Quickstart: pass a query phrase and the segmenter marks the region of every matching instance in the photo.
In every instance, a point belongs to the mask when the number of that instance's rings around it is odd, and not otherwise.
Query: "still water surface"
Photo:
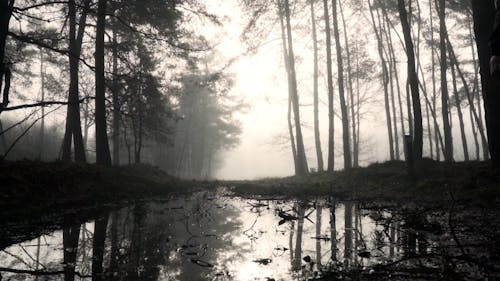
[[[242,199],[202,192],[189,197],[135,203],[83,224],[71,225],[38,238],[5,248],[0,253],[1,280],[249,280],[409,280],[483,280],[496,278],[500,269],[498,226],[491,226],[493,215],[483,210],[462,209],[453,205],[437,209],[427,209],[422,207],[353,202],[338,202],[331,198],[312,200]]]

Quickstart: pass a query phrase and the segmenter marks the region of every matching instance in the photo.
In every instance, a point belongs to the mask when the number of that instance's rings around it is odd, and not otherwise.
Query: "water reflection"
[[[223,197],[217,198],[212,193],[199,193],[190,197],[138,203],[80,225],[72,225],[68,218],[67,227],[36,239],[12,246],[0,252],[0,271],[4,280],[264,280],[328,280],[339,278],[370,280],[403,279],[428,280],[447,278],[451,280],[496,278],[500,269],[495,266],[500,256],[492,245],[498,245],[498,227],[485,227],[486,220],[496,219],[490,214],[483,214],[484,221],[475,219],[476,226],[464,225],[468,216],[473,216],[470,210],[428,210],[416,207],[408,208],[386,208],[354,202],[338,202],[331,198],[311,201],[249,200]]]

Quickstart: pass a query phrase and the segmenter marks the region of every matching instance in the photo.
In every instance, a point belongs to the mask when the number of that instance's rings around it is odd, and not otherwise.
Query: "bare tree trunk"
[[[375,34],[376,38],[379,57],[381,61],[382,69],[382,74],[384,93],[385,107],[387,128],[388,132],[389,145],[390,159],[393,160],[395,159],[394,154],[394,146],[392,129],[390,109],[389,94],[388,85],[389,81],[387,65],[384,55],[383,47],[383,43],[382,32],[378,30],[373,12],[373,7],[370,0],[368,2],[372,24]],[[382,26],[379,27],[382,29]]]
[[[352,168],[351,152],[350,145],[350,137],[349,122],[348,113],[345,96],[344,77],[344,71],[342,53],[342,48],[340,42],[340,35],[338,26],[337,5],[337,0],[332,0],[332,7],[333,25],[335,41],[338,71],[338,80],[339,94],[341,110],[342,119],[343,137],[343,147],[344,169],[348,169]]]
[[[281,11],[282,7],[278,7],[280,10],[280,22],[281,30],[282,44],[284,59],[285,69],[287,74],[288,90],[288,103],[287,120],[290,140],[291,142],[292,154],[294,163],[295,173],[296,175],[299,169],[298,165],[297,150],[297,146],[296,148],[294,133],[292,119],[292,90],[290,72],[289,61],[289,57],[286,38],[286,34],[284,21],[283,14]]]
[[[112,37],[112,50],[113,62],[112,66],[113,78],[112,99],[113,107],[113,132],[112,136],[113,148],[113,163],[116,167],[120,165],[120,114],[120,103],[119,99],[118,78],[118,53],[117,46],[118,42],[117,35],[116,23],[115,22]]]
[[[41,118],[40,137],[39,142],[40,146],[39,151],[39,157],[38,155],[39,160],[43,160],[44,158],[45,133],[45,107],[41,107]],[[41,100],[42,104],[45,100],[45,78],[44,59],[43,52],[42,48],[39,49],[40,53],[40,80],[41,96]]]
[[[105,99],[105,63],[104,59],[105,53],[105,43],[104,37],[106,21],[105,19],[106,15],[106,10],[107,0],[98,0],[97,16],[95,61],[96,65],[95,69],[96,89],[95,121],[96,133],[96,163],[102,165],[111,166],[111,159],[107,133]]]
[[[63,141],[62,157],[63,161],[71,161],[71,140],[73,139],[75,155],[74,156],[76,162],[86,162],[86,158],[81,127],[79,97],[79,60],[81,53],[81,49],[86,21],[86,17],[89,9],[90,1],[85,1],[83,10],[79,20],[79,28],[77,34],[76,27],[76,5],[74,0],[69,0],[68,5],[68,11],[70,32],[69,37],[70,41],[69,46],[70,80],[67,112],[66,125],[66,129]]]
[[[432,110],[436,111],[436,82],[435,57],[436,57],[435,50],[434,25],[433,15],[432,10],[433,12],[432,4],[433,0],[429,0],[429,8],[430,30],[431,40],[430,44],[431,50],[431,63],[432,85]],[[435,148],[436,160],[440,162],[440,151],[438,137],[439,126],[437,120],[433,115],[434,123],[434,138]],[[428,106],[431,107],[431,105]]]
[[[327,74],[328,96],[329,124],[328,145],[328,172],[333,172],[334,170],[335,155],[334,150],[334,101],[333,84],[333,80],[331,44],[331,36],[329,16],[328,5],[328,0],[323,0],[324,14],[325,26],[326,44],[327,66]]]
[[[451,67],[452,78],[455,103],[457,110],[461,135],[463,151],[464,155],[464,160],[468,162],[469,161],[469,157],[467,141],[466,137],[462,111],[460,99],[458,95],[457,78],[456,80],[455,66],[457,65],[452,64]]]
[[[5,56],[7,36],[9,29],[10,20],[12,15],[15,0],[1,0],[0,5],[0,66],[0,95],[2,92],[2,82],[5,77],[6,84],[9,82],[6,76],[9,67],[5,60]],[[4,90],[3,95],[4,101],[0,105],[0,115],[1,113],[1,108],[8,106],[5,103],[6,97],[8,101],[8,93]]]
[[[442,110],[443,126],[445,142],[444,155],[446,162],[453,162],[453,145],[450,122],[449,117],[449,110],[448,103],[449,99],[448,95],[447,74],[447,54],[446,37],[446,33],[445,10],[446,12],[445,4],[445,0],[435,0],[440,2],[435,4],[438,11],[440,26],[440,52],[441,84],[441,94]]]
[[[318,63],[318,46],[317,37],[316,18],[314,8],[314,1],[310,1],[311,16],[313,44],[314,54],[314,65],[313,84],[314,106],[314,126],[315,142],[317,161],[317,168],[318,172],[323,172],[324,166],[321,144],[319,124],[319,111],[318,74],[319,70]]]
[[[342,21],[345,46],[347,64],[348,86],[348,90],[350,101],[349,103],[350,105],[352,140],[351,144],[352,148],[352,167],[359,167],[358,158],[356,152],[356,142],[357,136],[355,108],[354,95],[354,91],[353,89],[354,85],[352,77],[351,53],[350,48],[347,31],[348,31],[346,24],[342,3],[343,2],[339,1],[339,7]]]
[[[472,131],[476,147],[476,160],[480,161],[480,147],[479,143],[475,121],[473,113],[473,110],[476,111],[475,101],[477,96],[478,101],[479,117],[479,121],[478,126],[484,128],[482,125],[482,120],[483,120],[480,103],[480,92],[479,71],[477,57],[477,53],[475,47],[474,48],[475,41],[473,29],[473,21],[471,15],[468,14],[467,16],[469,23],[469,37],[472,57],[474,70],[474,84],[472,92],[472,104],[469,105],[470,118],[472,126]],[[482,143],[483,149],[483,154],[487,159],[489,155],[487,148],[488,147],[487,143]]]
[[[423,134],[421,108],[419,90],[419,83],[415,65],[415,59],[412,39],[411,36],[411,29],[408,22],[408,18],[404,0],[398,0],[398,10],[405,40],[406,52],[408,59],[408,74],[412,96],[414,120],[413,127],[414,125],[414,139],[413,144],[414,158],[418,163],[422,158]]]

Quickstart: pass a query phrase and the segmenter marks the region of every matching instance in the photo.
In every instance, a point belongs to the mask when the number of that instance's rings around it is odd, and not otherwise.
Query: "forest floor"
[[[63,208],[67,206],[106,204],[121,201],[187,194],[197,191],[226,187],[233,195],[245,197],[271,197],[305,198],[324,196],[332,196],[341,199],[406,201],[432,202],[447,201],[451,198],[458,200],[471,200],[486,203],[494,203],[500,201],[500,189],[499,178],[492,175],[487,162],[463,162],[448,164],[425,159],[416,177],[412,178],[407,175],[405,163],[398,161],[373,164],[367,167],[329,173],[315,173],[303,178],[296,177],[274,178],[246,181],[207,181],[179,180],[154,167],[143,165],[135,165],[120,167],[105,167],[89,164],[68,164],[60,162],[47,163],[28,161],[0,163],[0,208],[4,210],[30,206],[40,207]]]

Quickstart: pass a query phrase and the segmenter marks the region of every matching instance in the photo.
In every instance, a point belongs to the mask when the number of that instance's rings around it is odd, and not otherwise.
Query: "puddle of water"
[[[5,280],[250,280],[328,280],[335,278],[376,280],[399,279],[425,280],[440,279],[446,276],[456,280],[462,279],[481,280],[497,277],[499,269],[494,261],[499,261],[497,227],[482,225],[483,221],[473,218],[489,216],[475,214],[469,210],[452,210],[452,216],[449,212],[424,210],[420,208],[393,208],[371,207],[354,202],[336,202],[332,200],[301,201],[255,200],[222,197],[216,199],[211,193],[200,193],[187,198],[140,203],[112,212],[107,216],[84,224],[72,226],[8,248],[0,252],[0,272]],[[471,225],[463,224],[470,221],[476,221]],[[468,215],[475,220],[467,220]]]

